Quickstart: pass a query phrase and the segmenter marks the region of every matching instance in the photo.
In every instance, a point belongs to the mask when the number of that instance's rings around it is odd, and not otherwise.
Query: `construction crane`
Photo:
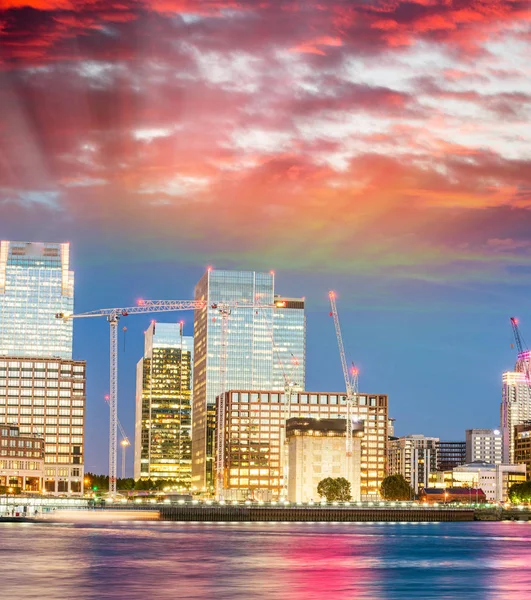
[[[353,365],[349,373],[344,347],[338,313],[336,303],[336,293],[330,290],[329,295],[331,310],[331,316],[333,317],[340,356],[345,383],[347,396],[346,400],[347,408],[346,431],[346,445],[347,467],[347,473],[350,473],[350,465],[353,449],[353,434],[352,430],[353,408],[358,402],[358,369]]]
[[[229,318],[232,312],[230,307],[225,305],[219,305],[214,304],[212,308],[218,310],[221,317],[220,356],[218,405],[218,410],[216,426],[216,495],[219,501],[223,499],[225,457],[226,411],[225,395],[226,389],[226,377],[228,354],[228,331]]]
[[[120,318],[131,315],[161,312],[171,312],[189,310],[200,310],[209,306],[205,300],[139,300],[138,305],[133,307],[101,309],[77,314],[57,313],[56,318],[65,321],[72,319],[105,317],[110,325],[110,392],[109,396],[110,412],[109,451],[109,496],[112,498],[116,496],[117,444],[118,419],[117,415],[118,397],[118,333],[117,328]],[[222,323],[222,334],[224,328],[227,336],[228,328],[227,322],[232,308],[273,308],[274,305],[268,305],[240,302],[215,302],[210,304],[210,308],[220,311],[224,325]],[[227,343],[223,342],[220,360],[220,381],[225,382]],[[222,409],[221,418],[224,424],[225,415]],[[223,450],[220,457],[223,458]]]
[[[527,347],[519,330],[518,323],[518,319],[514,317],[511,317],[510,320],[513,331],[514,336],[516,345],[518,351],[518,355],[517,364],[519,361],[523,368],[523,372],[525,373],[527,382],[531,387],[531,376],[530,361],[529,350]]]
[[[101,309],[77,314],[57,313],[56,318],[65,321],[72,319],[105,317],[110,325],[110,392],[109,396],[110,416],[109,447],[109,494],[112,499],[116,496],[117,470],[117,441],[118,419],[117,415],[118,393],[118,325],[120,318],[135,314],[140,314],[160,312],[167,312],[202,309],[206,307],[206,301],[190,300],[166,300],[152,301],[140,300],[137,306],[131,307]]]

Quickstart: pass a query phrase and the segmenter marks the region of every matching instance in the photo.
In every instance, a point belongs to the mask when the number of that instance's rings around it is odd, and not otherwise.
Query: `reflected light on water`
[[[466,598],[526,600],[531,586],[531,523],[436,523],[416,524],[394,523],[195,523],[114,522],[89,524],[0,524],[0,580],[2,584],[2,597],[20,600],[95,599],[224,599],[313,600],[331,597],[335,600],[441,598]]]

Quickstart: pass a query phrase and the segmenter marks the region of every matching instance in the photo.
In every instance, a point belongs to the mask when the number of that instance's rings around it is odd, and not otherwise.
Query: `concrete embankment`
[[[429,522],[452,521],[474,521],[474,509],[448,508],[374,508],[326,507],[316,506],[292,507],[212,505],[203,504],[199,505],[165,506],[160,508],[160,519],[167,521],[216,521],[255,522],[259,521],[272,522]]]
[[[531,511],[527,508],[520,508],[517,507],[513,508],[503,508],[477,509],[475,515],[475,520],[482,521],[524,521],[526,522],[531,520]]]

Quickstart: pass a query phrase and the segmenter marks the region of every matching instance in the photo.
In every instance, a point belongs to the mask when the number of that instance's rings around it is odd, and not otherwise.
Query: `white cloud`
[[[207,188],[210,182],[209,178],[203,177],[177,175],[165,181],[155,184],[148,184],[140,187],[140,193],[147,194],[155,194],[160,193],[175,196],[183,196],[199,192]]]

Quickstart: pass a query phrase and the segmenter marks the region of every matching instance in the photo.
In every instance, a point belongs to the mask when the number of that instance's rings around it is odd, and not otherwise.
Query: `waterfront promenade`
[[[6,497],[0,499],[0,521],[89,522],[149,520],[204,522],[423,522],[500,521],[504,520],[531,521],[531,507],[525,506],[502,507],[494,505],[435,504],[428,505],[415,502],[383,502],[307,503],[221,502],[196,500],[186,501],[182,500],[172,503],[118,501],[94,507],[87,499],[70,499]]]

